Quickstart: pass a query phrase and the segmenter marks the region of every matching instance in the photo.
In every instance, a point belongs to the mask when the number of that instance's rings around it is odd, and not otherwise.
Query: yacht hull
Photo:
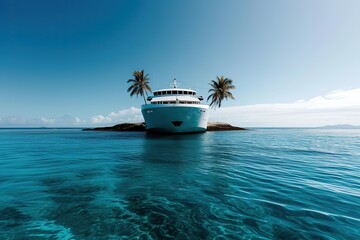
[[[207,105],[194,104],[190,105],[174,104],[146,104],[141,106],[142,113],[144,118],[147,131],[152,132],[184,133],[199,132],[203,132],[207,129],[209,106]]]

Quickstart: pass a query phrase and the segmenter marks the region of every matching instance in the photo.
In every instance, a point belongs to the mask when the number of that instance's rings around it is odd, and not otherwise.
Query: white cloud
[[[110,112],[107,116],[99,115],[94,116],[87,120],[80,119],[79,117],[74,117],[69,115],[65,115],[60,117],[43,117],[30,119],[29,117],[28,119],[18,116],[14,116],[0,117],[0,126],[3,127],[72,127],[77,126],[100,125],[108,125],[121,123],[126,122],[140,122],[144,121],[140,109],[133,107],[121,110],[114,112]]]
[[[244,127],[308,127],[337,124],[345,124],[360,125],[360,88],[349,90],[339,90],[331,92],[323,96],[319,96],[306,100],[302,99],[292,103],[272,104],[258,104],[229,107],[225,107],[211,111],[209,121],[221,121]],[[87,120],[83,120],[78,117],[74,117],[67,115],[58,118],[46,117],[27,119],[17,116],[0,116],[0,126],[11,127],[28,127],[30,126],[39,127],[43,126],[48,127],[59,127],[84,126],[93,125],[97,126],[102,125],[112,125],[125,122],[144,122],[140,108],[131,107],[131,108],[121,110],[104,115],[96,115]]]
[[[308,127],[337,124],[347,124],[360,125],[360,88],[349,90],[339,90],[331,92],[323,96],[319,96],[306,100],[300,100],[292,103],[280,104],[261,104],[227,107],[211,111],[210,118],[211,121],[222,121],[227,122],[241,126],[256,127]]]
[[[56,118],[43,117],[39,118],[32,118],[27,119],[19,116],[13,116],[1,117],[0,120],[0,126],[5,127],[69,127],[82,125],[86,123],[86,121],[82,120],[81,119],[77,117],[73,117],[68,115],[66,115]]]
[[[74,118],[75,120],[74,124],[79,124],[86,123],[86,121],[84,120],[79,119],[81,118],[76,117]]]
[[[45,124],[53,124],[55,122],[55,118],[47,118],[44,117],[40,118],[40,121]]]
[[[27,120],[21,117],[17,116],[5,116],[0,118],[0,126],[21,126],[26,124]]]
[[[144,121],[140,109],[133,107],[132,107],[128,109],[124,109],[117,112],[112,112],[107,115],[108,116],[98,115],[94,116],[90,118],[90,123],[95,124],[113,124],[125,122],[140,122]]]
[[[111,118],[102,116],[103,115],[98,115],[91,117],[91,123],[95,124],[104,123],[109,123],[111,122]]]

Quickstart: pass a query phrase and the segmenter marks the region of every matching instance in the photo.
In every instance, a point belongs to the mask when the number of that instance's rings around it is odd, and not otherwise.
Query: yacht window
[[[158,93],[156,92],[154,92],[154,96],[157,96]]]
[[[184,91],[184,94],[188,94],[188,92],[186,91]]]
[[[177,91],[172,91],[172,94],[177,94]]]
[[[194,91],[192,95],[196,95],[196,93]]]
[[[179,94],[183,94],[183,91],[179,91]]]
[[[164,95],[166,94],[166,91],[162,91],[161,94]]]
[[[171,94],[171,91],[167,91],[166,94]]]

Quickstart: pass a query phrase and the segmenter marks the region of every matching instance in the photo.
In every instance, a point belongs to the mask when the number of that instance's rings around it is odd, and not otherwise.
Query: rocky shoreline
[[[106,127],[86,128],[82,130],[84,131],[125,131],[132,132],[130,131],[137,132],[145,132],[146,130],[145,124],[146,123],[143,122],[139,123],[125,123],[114,125],[115,126]],[[209,122],[208,124],[207,131],[222,131],[243,130],[247,130],[247,129],[239,127],[233,126],[227,123],[217,122]]]
[[[223,131],[240,130],[246,130],[248,129],[240,127],[229,125],[231,124],[220,122],[209,122],[207,127],[207,131]]]

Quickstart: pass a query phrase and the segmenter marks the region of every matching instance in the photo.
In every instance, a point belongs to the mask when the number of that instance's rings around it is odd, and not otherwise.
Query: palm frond
[[[149,74],[144,75],[144,70],[140,70],[142,71],[134,71],[133,74],[134,79],[128,79],[127,82],[131,84],[129,88],[128,87],[127,92],[130,92],[130,96],[136,95],[137,96],[143,96],[146,104],[145,96],[144,98],[144,96],[147,95],[147,91],[148,91],[152,92],[151,87],[150,89],[149,82],[150,78],[149,77],[148,78]]]
[[[212,80],[209,84],[211,87],[208,91],[210,94],[207,99],[208,102],[211,98],[210,106],[215,108],[216,107],[221,107],[222,102],[225,97],[226,101],[228,98],[235,99],[232,94],[229,90],[234,89],[235,89],[235,85],[232,85],[233,80],[228,78],[226,78],[223,76],[217,76],[216,80]]]

